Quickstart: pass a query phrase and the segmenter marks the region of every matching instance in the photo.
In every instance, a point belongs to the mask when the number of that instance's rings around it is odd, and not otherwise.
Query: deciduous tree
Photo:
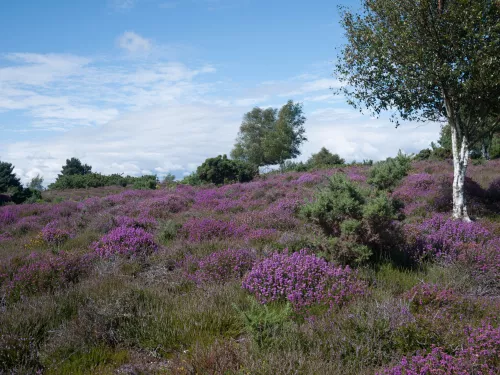
[[[389,110],[395,113],[394,119],[399,125],[399,120],[446,121],[451,125],[452,150],[454,165],[453,194],[453,217],[469,221],[464,193],[464,181],[468,163],[470,146],[500,126],[500,0],[362,0],[363,10],[358,14],[344,8],[342,19],[348,42],[342,50],[335,70],[343,85],[341,91],[348,99],[349,103],[360,109],[366,108],[376,115],[383,111]]]

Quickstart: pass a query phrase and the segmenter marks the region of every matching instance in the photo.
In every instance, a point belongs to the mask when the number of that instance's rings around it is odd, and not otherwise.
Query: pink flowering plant
[[[500,367],[500,328],[495,327],[488,323],[484,323],[481,327],[474,329],[468,328],[464,335],[468,338],[463,348],[460,348],[454,352],[449,352],[441,347],[435,347],[428,353],[420,353],[410,357],[403,357],[399,364],[384,370],[377,374],[382,375],[469,375],[473,374],[482,375],[497,375]]]
[[[357,273],[348,267],[337,267],[314,255],[305,250],[289,254],[287,250],[282,253],[275,253],[256,264],[243,280],[243,288],[254,295],[260,303],[268,303],[276,301],[289,301],[296,310],[300,310],[316,305],[326,305],[331,308],[341,306],[356,297],[365,294],[367,285],[358,278]]]
[[[227,249],[221,251],[215,252],[203,258],[196,258],[192,256],[187,256],[182,263],[182,265],[188,278],[200,285],[204,283],[211,282],[221,283],[232,279],[241,278],[251,269],[256,259],[255,251],[248,249]]]
[[[148,255],[158,250],[158,245],[155,243],[153,235],[145,231],[144,229],[125,226],[120,226],[102,237],[99,241],[92,243],[91,248],[101,257],[106,258],[116,255],[120,255],[128,257],[138,257]]]

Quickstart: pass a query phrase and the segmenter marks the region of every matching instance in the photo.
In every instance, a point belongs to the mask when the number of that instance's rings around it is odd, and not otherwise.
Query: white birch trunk
[[[464,193],[464,185],[469,155],[469,147],[467,138],[457,129],[455,124],[451,125],[452,140],[453,162],[454,169],[453,178],[453,207],[452,218],[459,219],[465,221],[470,221],[467,210],[465,194]]]

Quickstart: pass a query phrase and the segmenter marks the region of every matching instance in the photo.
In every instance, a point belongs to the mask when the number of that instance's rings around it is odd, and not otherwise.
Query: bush
[[[35,203],[39,200],[41,200],[42,196],[40,191],[28,188],[22,188],[22,187],[16,191],[11,197],[12,201],[17,204],[28,203]]]
[[[309,168],[323,168],[330,167],[334,165],[342,165],[346,161],[337,154],[332,154],[329,150],[324,147],[323,146],[318,153],[314,154],[308,159],[307,164]]]
[[[444,349],[440,347],[434,347],[430,353],[420,353],[412,357],[403,357],[399,364],[380,373],[380,375],[421,374],[438,374],[442,375],[467,374],[496,374],[500,364],[500,328],[495,328],[488,324],[483,324],[483,326],[466,332],[468,339],[463,348],[457,349],[455,353],[450,354]]]
[[[87,174],[83,174],[59,175],[55,182],[49,185],[48,188],[53,190],[72,189],[79,189],[94,188],[108,186],[120,186],[124,187],[132,184],[135,189],[156,189],[157,181],[156,176],[152,175],[148,175],[139,177],[123,176],[118,174],[106,175],[98,173],[89,173]]]
[[[487,190],[487,197],[493,201],[500,201],[500,177],[497,178],[491,182]]]
[[[140,189],[145,190],[152,189],[156,189],[158,182],[158,178],[154,175],[146,175],[134,179],[133,185],[132,185],[134,189]]]
[[[255,252],[251,250],[241,249],[228,249],[219,252],[215,252],[204,258],[198,260],[187,257],[184,263],[188,277],[189,278],[199,284],[210,282],[225,282],[232,279],[244,277],[242,276],[251,269],[256,259]]]
[[[207,183],[213,183],[219,185],[232,182],[250,182],[258,173],[258,169],[254,166],[246,162],[228,159],[226,155],[216,157],[207,159],[202,165],[197,168],[197,174],[200,180]]]
[[[278,301],[288,301],[295,309],[299,310],[316,305],[325,305],[331,308],[340,306],[357,296],[364,294],[366,285],[358,279],[356,273],[348,267],[335,267],[324,260],[313,255],[307,254],[306,249],[289,255],[285,249],[285,253],[275,253],[255,265],[245,278],[243,282],[243,287],[255,296],[260,303],[268,303]]]
[[[394,222],[397,214],[397,204],[384,194],[378,193],[362,188],[357,183],[350,181],[344,174],[335,174],[329,181],[327,187],[317,193],[313,201],[301,207],[301,214],[308,219],[320,225],[326,235],[335,237],[329,241],[329,250],[334,260],[346,264],[363,262],[374,256],[380,257],[385,250],[397,249],[400,238],[398,228]]]
[[[401,153],[401,150],[396,158],[389,158],[382,162],[376,163],[370,170],[367,182],[380,190],[391,190],[407,175],[411,167],[411,158]]]
[[[91,247],[100,257],[109,257],[115,255],[123,255],[129,257],[142,256],[150,254],[158,249],[158,247],[152,235],[141,228],[136,228],[125,226],[120,226],[104,236],[98,241],[92,244]]]
[[[428,259],[438,259],[446,261],[452,261],[456,260],[463,247],[472,243],[480,244],[484,242],[489,238],[490,234],[488,230],[477,223],[473,222],[465,222],[458,220],[454,220],[446,215],[440,214],[434,214],[432,217],[416,224],[406,224],[405,229],[408,245],[408,251],[413,258],[421,260]]]

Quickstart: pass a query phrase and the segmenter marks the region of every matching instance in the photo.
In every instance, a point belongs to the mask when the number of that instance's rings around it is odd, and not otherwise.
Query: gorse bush
[[[284,253],[275,253],[256,264],[243,280],[243,287],[255,296],[259,302],[264,303],[279,301],[288,301],[297,311],[316,305],[324,305],[332,308],[341,306],[357,296],[364,294],[366,287],[364,283],[358,279],[356,272],[347,267],[336,267],[322,259],[303,250],[289,255],[286,249]]]
[[[351,181],[344,174],[333,174],[327,186],[315,194],[313,201],[302,206],[300,211],[301,215],[319,225],[327,235],[332,237],[330,255],[336,261],[344,263],[358,263],[366,261],[373,257],[380,257],[385,251],[397,249],[400,239],[398,228],[394,221],[397,217],[398,205],[385,194],[366,189]]]
[[[380,190],[391,190],[406,176],[411,168],[411,157],[403,154],[402,155],[401,150],[395,158],[388,158],[384,161],[376,163],[370,170],[367,182]]]

